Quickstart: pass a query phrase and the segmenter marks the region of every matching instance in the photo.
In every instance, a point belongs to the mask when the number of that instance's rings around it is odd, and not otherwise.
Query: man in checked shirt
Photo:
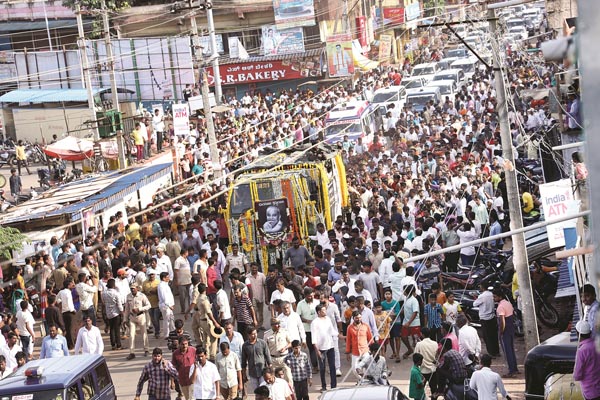
[[[170,400],[171,384],[171,379],[175,379],[176,385],[179,391],[178,377],[178,372],[170,361],[162,359],[162,349],[156,347],[152,353],[152,361],[145,365],[138,383],[134,400],[140,400],[140,396],[145,382],[148,381],[148,390],[147,392],[149,400]],[[182,397],[180,390],[177,396]]]
[[[301,344],[299,340],[292,340],[292,346],[293,352],[286,356],[284,361],[291,370],[295,394],[297,400],[309,400],[308,386],[312,386],[312,376],[311,369],[307,354],[301,351]]]

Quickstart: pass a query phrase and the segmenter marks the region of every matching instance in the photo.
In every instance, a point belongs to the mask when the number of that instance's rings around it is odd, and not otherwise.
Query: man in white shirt
[[[218,372],[216,365],[207,360],[207,349],[199,345],[196,349],[196,360],[190,368],[189,375],[193,384],[193,399],[214,399],[220,396],[220,382],[221,378]]]
[[[330,372],[331,386],[332,389],[337,386],[335,362],[335,354],[333,338],[335,334],[335,330],[331,321],[327,316],[326,307],[320,304],[316,306],[317,317],[311,323],[312,340],[319,363],[320,376],[323,391],[327,390],[325,378],[325,360],[327,360],[328,366]]]
[[[290,337],[291,341],[298,340],[306,347],[306,334],[304,326],[300,316],[292,309],[292,304],[287,301],[283,301],[281,306],[282,312],[276,317],[279,319],[281,328],[286,330]]]
[[[479,307],[479,315],[483,332],[483,338],[486,345],[486,349],[489,354],[494,357],[500,354],[498,335],[498,326],[495,311],[495,304],[492,292],[487,288],[485,284],[481,284],[480,287],[481,293],[473,304],[475,307]]]
[[[156,137],[156,144],[157,152],[162,152],[163,133],[165,129],[164,118],[162,114],[160,113],[159,109],[155,109],[154,114],[152,118],[152,125],[154,134]]]
[[[271,309],[271,317],[275,317],[275,308],[273,304],[275,300],[279,300],[286,301],[292,304],[294,310],[296,306],[296,300],[293,292],[285,287],[285,281],[283,278],[279,278],[276,283],[276,290],[272,293],[270,301]]]
[[[506,398],[507,400],[511,400],[511,398],[506,391],[500,375],[490,369],[492,358],[489,354],[485,354],[481,356],[480,365],[481,363],[481,369],[474,372],[470,380],[469,385],[471,389],[476,391],[478,400],[497,400],[497,392],[500,391],[502,398]]]
[[[275,374],[272,367],[266,367],[263,371],[263,376],[264,384],[260,386],[266,386],[269,390],[269,400],[292,400],[292,392],[289,384],[283,379],[275,377]]]
[[[174,320],[174,313],[173,313],[175,304],[173,295],[170,286],[169,287],[170,276],[168,272],[160,272],[160,282],[158,286],[159,309],[160,309],[163,319],[163,326],[160,331],[165,333],[164,339],[168,339],[168,333],[175,329]]]
[[[71,289],[75,287],[75,283],[71,277],[68,277],[63,284],[64,288],[57,294],[56,301],[57,305],[59,305],[63,318],[65,329],[65,335],[69,348],[72,349],[74,345],[72,330],[73,323],[75,316],[75,311]]]
[[[165,253],[165,248],[159,245],[156,249],[157,254],[156,259],[157,263],[156,270],[158,274],[163,272],[167,272],[169,276],[170,280],[172,280],[174,274],[171,261],[169,257]]]
[[[80,302],[80,308],[82,312],[82,316],[89,315],[92,319],[94,325],[96,325],[96,311],[93,302],[95,294],[99,289],[89,281],[88,275],[84,273],[79,273],[78,278],[79,282],[76,286],[76,290],[78,294]]]
[[[104,345],[100,330],[92,324],[92,320],[90,316],[85,316],[83,321],[85,325],[79,329],[75,346],[74,355],[81,354],[93,354],[102,355],[104,349]]]
[[[219,321],[220,325],[224,326],[224,324],[232,320],[231,306],[230,308],[229,298],[227,294],[223,288],[223,282],[220,280],[215,280],[213,284],[217,291],[216,296],[216,302],[219,313],[217,320]]]
[[[481,342],[477,330],[473,327],[469,325],[466,316],[461,314],[457,316],[456,325],[459,328],[458,335],[459,353],[461,354],[467,366],[473,364],[472,357],[478,357],[481,352]]]
[[[19,305],[20,309],[16,315],[16,324],[19,331],[20,335],[21,344],[26,355],[29,361],[32,359],[33,345],[35,338],[34,328],[35,321],[30,311],[28,310],[29,304],[26,300],[22,300]]]
[[[10,331],[7,336],[7,346],[0,347],[0,354],[4,356],[6,361],[6,370],[12,373],[15,369],[17,367],[17,363],[15,355],[22,350],[21,346],[17,344],[19,338],[16,333]]]

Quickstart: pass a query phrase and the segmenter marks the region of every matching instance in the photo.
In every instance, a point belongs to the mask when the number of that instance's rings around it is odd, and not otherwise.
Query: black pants
[[[460,255],[460,251],[456,251],[458,252],[450,252],[445,254],[445,259],[442,265],[442,268],[444,272],[455,272],[457,271],[457,267]]]
[[[246,324],[238,321],[237,323],[238,331],[242,336],[244,340],[244,342],[248,340],[248,330],[249,324]]]
[[[311,332],[306,332],[306,338],[307,346],[309,350],[309,356],[311,363],[311,364],[314,369],[317,365],[317,358],[316,352],[313,345]]]
[[[427,382],[428,383],[432,394],[438,392],[438,376],[436,372],[432,372],[434,373],[429,373],[425,374],[424,372],[423,377],[425,378],[425,382]]]
[[[327,361],[330,375],[330,388],[332,389],[337,387],[337,383],[335,363],[335,352],[334,348],[326,350],[320,350],[322,356],[318,360],[319,364],[322,389],[326,389],[325,370],[325,363]]]
[[[156,145],[157,149],[157,153],[162,151],[163,137],[163,133],[157,131],[156,134],[156,138],[157,142]]]
[[[65,329],[65,335],[64,335],[67,341],[67,344],[69,349],[73,349],[74,347],[74,339],[72,333],[72,327],[73,321],[75,317],[75,312],[66,312],[62,313]]]
[[[301,381],[293,381],[295,394],[296,396],[296,400],[309,400],[308,380],[306,379],[305,379]]]
[[[121,343],[120,330],[121,320],[121,316],[119,315],[117,316],[109,319],[110,334],[110,338],[111,346],[119,348],[122,347]]]
[[[29,175],[31,174],[31,173],[28,166],[27,160],[17,160],[18,174],[19,175],[21,175],[21,165],[25,166],[26,169]]]
[[[495,317],[489,320],[481,320],[483,335],[484,340],[488,354],[495,356],[499,355],[499,349],[498,328],[497,321]]]

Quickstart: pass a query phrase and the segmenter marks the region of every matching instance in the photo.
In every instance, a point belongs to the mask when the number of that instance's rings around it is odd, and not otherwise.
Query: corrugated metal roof
[[[282,55],[258,56],[250,57],[244,60],[237,58],[229,58],[219,62],[221,65],[232,64],[236,64],[256,62],[272,61],[283,60],[297,60],[302,58],[306,58],[316,56],[320,56],[323,52],[325,48],[319,48],[315,49],[311,49],[301,53],[293,53]]]
[[[0,96],[0,102],[11,103],[41,103],[64,102],[88,102],[87,89],[17,89]],[[111,88],[97,88],[92,90],[94,95],[111,91]],[[119,88],[119,93],[125,92],[134,93],[127,89]]]
[[[125,174],[121,172],[111,172],[68,184],[51,191],[41,194],[40,198],[26,202],[4,216],[1,220],[2,224],[8,224],[45,218],[55,216],[68,215],[71,221],[79,220],[81,216],[81,211],[91,209],[93,213],[112,206],[125,197],[151,182],[170,173],[172,169],[172,163],[162,163],[131,171]],[[71,192],[73,196],[60,196],[63,191]],[[85,188],[92,188],[82,196],[79,191],[85,191]],[[55,196],[61,197],[58,202]]]

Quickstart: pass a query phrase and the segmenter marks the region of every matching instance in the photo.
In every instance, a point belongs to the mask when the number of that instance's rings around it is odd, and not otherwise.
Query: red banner
[[[384,21],[387,23],[404,23],[404,8],[398,7],[384,7],[383,9],[383,13]]]
[[[367,20],[365,16],[356,17],[356,25],[357,29],[358,39],[363,51],[363,53],[369,51],[369,45],[367,37]]]
[[[275,60],[277,61],[270,61],[234,64],[222,65],[219,66],[222,85],[228,85],[250,83],[270,81],[278,81],[305,78],[312,75],[307,71],[303,73],[300,63],[288,61]],[[209,66],[208,73],[209,85],[214,85],[213,69]]]

